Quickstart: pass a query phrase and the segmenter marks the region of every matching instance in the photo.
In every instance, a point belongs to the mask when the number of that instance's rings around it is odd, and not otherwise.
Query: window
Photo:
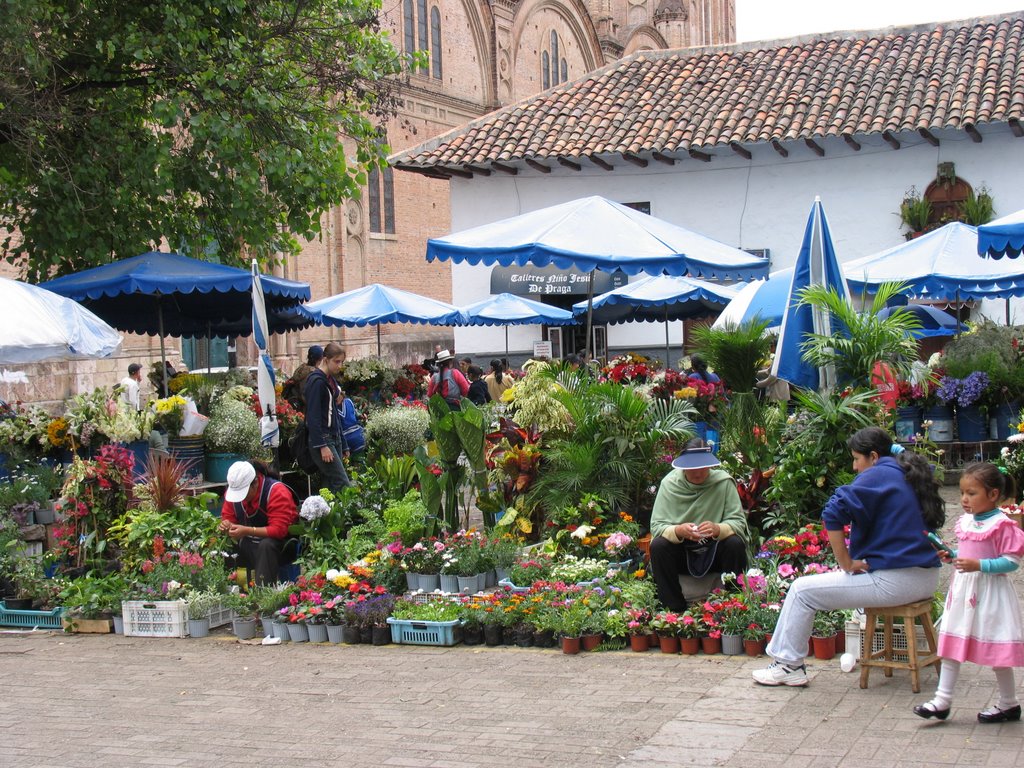
[[[559,56],[560,42],[556,32],[551,30],[549,41],[549,48],[541,52],[542,83],[544,90],[568,81],[568,72],[567,61]]]
[[[368,174],[368,185],[367,206],[369,218],[369,228],[371,233],[396,234],[394,199],[393,170],[390,166],[383,169],[372,168]]]
[[[438,5],[428,8],[428,0],[402,0],[403,14],[403,31],[404,49],[406,53],[425,51],[430,52],[430,61],[424,72],[438,80],[442,78],[441,16]]]

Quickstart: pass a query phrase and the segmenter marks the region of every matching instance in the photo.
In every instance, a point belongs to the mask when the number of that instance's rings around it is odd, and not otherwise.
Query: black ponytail
[[[499,385],[502,381],[503,377],[503,366],[501,360],[497,359],[492,359],[490,362],[490,366],[494,375],[495,380]]]

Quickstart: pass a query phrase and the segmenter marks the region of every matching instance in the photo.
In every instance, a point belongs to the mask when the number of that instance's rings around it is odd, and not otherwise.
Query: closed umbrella
[[[0,364],[12,364],[16,365],[53,360],[67,360],[106,357],[117,351],[122,341],[120,334],[97,316],[73,300],[34,285],[6,278],[0,278],[0,327],[4,328],[0,343]]]
[[[259,277],[257,262],[252,260],[252,325],[253,339],[258,351],[257,376],[258,392],[261,414],[261,444],[270,447],[277,447],[280,441],[279,426],[276,419],[275,371],[268,350],[269,331],[263,287]]]
[[[371,284],[363,287],[315,301],[304,306],[302,310],[324,325],[358,327],[373,325],[377,327],[377,343],[378,357],[381,353],[380,325],[387,323],[412,323],[436,325],[454,325],[463,324],[464,318],[460,310],[453,305],[406,291],[378,284]]]
[[[802,244],[794,269],[781,326],[776,352],[771,374],[801,388],[829,391],[835,386],[834,366],[826,366],[820,369],[803,361],[801,345],[811,334],[828,335],[832,334],[832,318],[828,312],[799,302],[799,290],[812,285],[819,285],[835,291],[850,301],[849,289],[836,257],[827,221],[820,199],[816,196],[808,219]]]
[[[505,354],[508,355],[508,325],[534,324],[562,326],[576,324],[576,319],[572,313],[566,310],[509,293],[502,293],[460,308],[464,321],[459,325],[503,325],[505,333]]]

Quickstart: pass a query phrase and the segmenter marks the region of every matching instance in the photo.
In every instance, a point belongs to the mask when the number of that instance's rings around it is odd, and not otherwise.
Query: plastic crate
[[[386,622],[391,626],[392,642],[400,644],[439,646],[452,646],[460,642],[462,638],[462,632],[461,621],[457,620],[441,622],[406,620],[389,617]]]
[[[209,622],[210,629],[226,625],[232,621],[235,617],[235,613],[231,608],[219,603],[211,608],[207,615]]]
[[[136,637],[164,637],[183,638],[187,636],[187,620],[188,616],[187,603],[183,600],[176,601],[122,601],[122,612],[125,636]]]
[[[860,657],[866,630],[858,621],[847,621],[846,626],[846,652],[851,654],[856,658]],[[894,621],[892,631],[893,654],[895,658],[907,658],[908,644],[904,625]],[[919,625],[915,625],[915,632],[918,652],[925,652],[929,651],[923,628]],[[884,634],[880,629],[873,635],[872,652],[878,652],[883,649],[884,641]]]
[[[23,610],[11,610],[0,605],[0,626],[9,626],[36,629],[62,629],[62,620],[65,608],[59,607],[49,611]]]

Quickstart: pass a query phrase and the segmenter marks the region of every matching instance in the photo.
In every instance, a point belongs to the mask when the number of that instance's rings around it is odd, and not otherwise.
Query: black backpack
[[[304,472],[308,474],[312,474],[317,472],[318,468],[314,460],[309,444],[309,431],[305,421],[302,421],[288,442],[289,448],[297,466]]]

